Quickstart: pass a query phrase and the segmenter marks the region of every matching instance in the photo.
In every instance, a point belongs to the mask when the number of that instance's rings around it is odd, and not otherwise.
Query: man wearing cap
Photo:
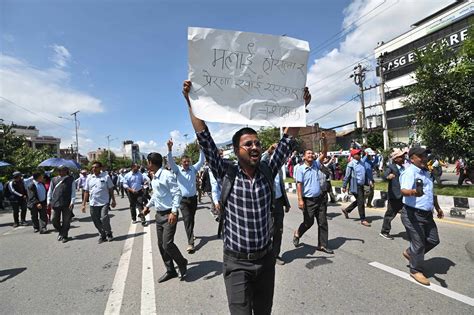
[[[382,228],[379,235],[387,239],[393,240],[393,237],[389,234],[391,229],[391,222],[396,216],[403,206],[402,200],[402,196],[400,190],[400,183],[399,179],[400,175],[404,170],[404,166],[405,158],[406,151],[401,150],[397,148],[393,150],[391,155],[392,163],[387,166],[382,176],[383,179],[388,181],[388,200],[387,209],[385,213]]]
[[[403,256],[409,261],[410,267],[410,276],[423,285],[430,285],[430,282],[423,273],[422,265],[424,260],[424,255],[439,244],[438,230],[433,218],[433,208],[436,209],[438,218],[443,218],[444,214],[438,203],[437,199],[433,192],[433,182],[427,167],[427,156],[425,148],[415,147],[410,149],[408,154],[412,164],[400,175],[400,186],[404,204],[401,215],[401,220],[409,236],[410,242],[410,247],[403,252]]]
[[[13,227],[17,227],[20,225],[26,225],[27,201],[27,192],[21,173],[16,170],[13,174],[13,180],[8,183],[8,188],[10,192],[10,199],[11,205],[13,209],[13,214],[14,222]],[[21,221],[20,223],[19,218],[20,208],[21,210]]]
[[[346,173],[343,182],[343,190],[344,194],[347,190],[348,183],[350,191],[356,199],[355,201],[350,204],[347,208],[343,208],[341,209],[346,219],[350,218],[349,217],[349,213],[356,207],[358,207],[359,214],[362,226],[370,227],[370,223],[366,219],[365,215],[364,192],[364,186],[367,182],[366,169],[363,164],[361,160],[361,149],[353,149],[350,151],[352,159],[348,164],[346,168]]]
[[[53,210],[53,214],[52,223],[55,229],[59,232],[58,241],[65,243],[69,240],[68,234],[72,217],[72,212],[74,205],[76,193],[76,188],[75,181],[72,175],[69,174],[69,169],[65,166],[62,165],[57,168],[59,175],[53,178],[51,181],[47,196],[47,201],[48,207],[51,206]],[[61,216],[62,218],[62,224],[61,221]]]

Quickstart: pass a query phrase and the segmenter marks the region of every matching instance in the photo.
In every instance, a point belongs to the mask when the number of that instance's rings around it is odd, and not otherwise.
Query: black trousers
[[[26,200],[23,198],[19,199],[21,200],[16,200],[10,203],[13,209],[13,217],[15,225],[20,223],[19,218],[19,213],[20,215],[21,221],[21,222],[25,222],[26,220],[27,206]],[[21,215],[20,213],[20,209],[21,211]]]
[[[393,220],[403,207],[402,198],[398,199],[388,199],[387,209],[384,216],[382,228],[381,232],[384,233],[390,233],[392,220]]]
[[[434,220],[432,211],[421,211],[404,205],[401,215],[402,224],[404,225],[410,240],[410,247],[406,250],[410,256],[410,272],[414,273],[417,272],[423,272],[423,268],[424,255],[440,243],[437,226]]]
[[[274,293],[275,271],[275,257],[271,251],[266,256],[257,260],[248,260],[238,259],[224,254],[223,263],[223,272],[229,308],[231,314],[271,314]]]
[[[192,197],[183,197],[180,204],[180,208],[183,218],[186,233],[188,240],[188,245],[194,245],[194,234],[195,216],[197,209],[197,195]]]
[[[119,189],[120,187],[120,193],[122,198],[124,198],[124,194],[125,188],[124,190],[123,184],[120,184]]]
[[[358,209],[359,215],[361,220],[365,220],[365,213],[364,192],[364,186],[362,185],[358,185],[357,188],[357,193],[353,193],[353,194],[356,199],[356,200],[349,205],[345,210],[349,213],[356,207],[358,207]]]
[[[69,207],[53,207],[53,212],[52,223],[55,229],[58,231],[61,236],[66,237],[68,236],[68,232],[70,228],[70,224],[72,217],[72,210],[69,209]],[[62,217],[62,221],[61,223],[61,219]]]
[[[94,224],[100,235],[100,236],[104,237],[107,235],[111,235],[112,233],[110,222],[110,217],[109,215],[110,207],[109,203],[101,206],[90,206],[90,211],[92,220]]]
[[[284,207],[285,203],[284,198],[285,197],[281,197],[275,200],[275,206],[272,213],[273,217],[273,252],[275,257],[279,257],[281,249],[282,238],[283,230],[284,214],[285,216]]]
[[[322,193],[319,197],[313,198],[304,198],[304,207],[303,211],[304,221],[300,225],[298,229],[298,234],[300,239],[308,229],[311,228],[314,223],[315,217],[318,225],[318,247],[327,247],[328,239],[328,233],[327,210],[327,206],[325,206],[324,197]]]
[[[134,222],[135,221],[137,217],[137,207],[139,210],[139,212],[142,212],[144,207],[143,193],[143,189],[139,191],[134,193],[128,192],[128,194],[130,205],[131,218]]]
[[[156,215],[155,214],[158,243],[158,247],[165,266],[168,273],[176,273],[173,261],[179,266],[186,264],[186,261],[177,247],[174,242],[174,238],[177,224],[170,225],[168,222],[168,216],[171,211],[166,211],[162,212],[158,211]]]
[[[4,209],[4,202],[3,204],[4,200],[4,193],[2,189],[0,192],[0,209]]]
[[[47,221],[48,221],[47,212],[47,205],[46,201],[45,201],[41,203],[41,210],[36,207],[30,208],[31,218],[32,218],[33,228],[37,230],[42,230],[46,229]]]
[[[372,206],[372,203],[374,195],[374,186],[370,187],[369,185],[369,191],[367,197],[367,206]]]

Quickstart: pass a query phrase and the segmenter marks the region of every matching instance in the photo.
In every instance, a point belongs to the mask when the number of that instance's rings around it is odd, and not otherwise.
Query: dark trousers
[[[474,169],[467,169],[466,174],[465,173],[465,169],[461,169],[460,172],[460,174],[458,180],[458,185],[463,185],[464,181],[467,179],[468,179],[472,182],[470,183],[474,183]]]
[[[84,202],[85,190],[81,188],[81,201]]]
[[[336,203],[336,198],[335,194],[334,194],[332,189],[332,185],[330,181],[327,181],[326,183],[327,187],[326,185],[327,192],[325,193],[328,194],[330,198],[331,203]]]
[[[275,258],[272,251],[262,258],[257,260],[248,260],[238,259],[224,254],[223,265],[223,272],[229,308],[231,314],[271,314],[274,293],[275,271]]]
[[[432,211],[422,211],[406,206],[404,206],[402,210],[401,217],[402,222],[406,230],[410,240],[410,247],[406,250],[410,256],[410,272],[414,273],[417,272],[423,272],[422,266],[424,259],[424,255],[440,243],[437,227],[434,221]]]
[[[168,273],[176,273],[173,261],[179,266],[186,264],[186,261],[177,247],[174,242],[174,237],[176,230],[177,224],[170,225],[168,222],[168,216],[171,211],[167,211],[163,212],[158,211],[155,217],[156,221],[156,225],[158,242],[158,247],[165,266]]]
[[[318,225],[318,247],[327,247],[328,239],[327,207],[324,202],[324,197],[322,194],[318,197],[314,198],[304,198],[304,207],[303,211],[304,221],[300,225],[298,229],[298,236],[302,237],[305,232],[310,228],[311,228],[314,223],[315,217]]]
[[[3,190],[1,191],[0,192],[0,209],[4,209],[4,202],[3,204],[4,200],[4,194]]]
[[[369,191],[367,197],[367,206],[372,206],[372,203],[374,195],[374,186],[369,186]]]
[[[393,220],[403,207],[402,198],[398,199],[388,199],[387,209],[384,216],[382,228],[381,232],[386,234],[390,233],[392,220]]]
[[[128,194],[130,205],[131,218],[134,222],[135,221],[137,217],[137,208],[139,209],[139,213],[143,211],[144,206],[143,205],[144,201],[143,200],[143,190],[139,191],[134,193],[128,192]]]
[[[109,212],[110,208],[109,204],[105,204],[107,205],[99,206],[90,206],[90,211],[92,220],[100,235],[103,237],[107,235],[111,235],[112,233],[110,222]]]
[[[356,207],[358,207],[358,209],[359,215],[361,220],[365,220],[365,214],[364,193],[364,186],[362,185],[358,185],[357,188],[357,193],[353,193],[353,194],[356,199],[356,200],[349,205],[345,210],[349,213]]]
[[[121,197],[124,198],[124,194],[125,188],[124,190],[123,184],[121,184],[119,185]]]
[[[38,209],[36,206],[32,208],[30,208],[31,218],[32,218],[33,228],[36,230],[45,230],[46,228],[47,223],[48,219],[47,214],[47,205],[46,201],[45,201],[41,203],[41,209]]]
[[[53,214],[52,223],[54,227],[59,233],[61,236],[66,237],[68,236],[68,232],[70,228],[70,224],[72,217],[72,211],[68,208],[70,207],[53,207]],[[62,224],[61,221],[61,216],[62,218]]]
[[[284,197],[281,197],[275,200],[275,206],[272,213],[273,217],[273,252],[275,257],[279,257],[281,249],[282,237],[283,232],[284,212],[284,207],[285,203],[284,201]]]
[[[15,224],[19,224],[19,213],[20,215],[21,221],[21,222],[25,222],[26,220],[27,207],[26,200],[22,198],[21,200],[16,200],[10,203],[13,209],[13,216],[14,222]],[[20,210],[21,210],[21,214],[20,214]]]
[[[195,216],[197,208],[197,195],[192,197],[183,197],[180,204],[180,208],[183,218],[186,233],[188,240],[188,245],[194,245],[194,234]]]

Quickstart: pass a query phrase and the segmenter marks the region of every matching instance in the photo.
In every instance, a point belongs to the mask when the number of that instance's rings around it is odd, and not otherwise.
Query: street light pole
[[[79,151],[78,134],[78,128],[77,113],[79,113],[79,111],[77,111],[73,113],[72,112],[71,116],[74,116],[75,128],[76,146],[76,162],[79,163],[80,163],[79,156]]]

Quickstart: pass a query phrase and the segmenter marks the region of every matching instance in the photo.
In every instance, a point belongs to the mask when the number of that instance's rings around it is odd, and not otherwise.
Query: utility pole
[[[382,111],[382,118],[383,134],[384,150],[388,149],[390,145],[389,142],[388,132],[387,117],[386,108],[385,89],[384,91],[385,83],[384,71],[383,60],[383,55],[382,55],[378,58],[379,72],[381,80],[380,86],[380,92]]]
[[[359,86],[361,104],[362,114],[362,137],[363,143],[367,143],[366,130],[366,117],[365,113],[364,94],[364,88],[363,83],[365,79],[365,72],[368,70],[360,64],[357,65],[359,66],[354,67],[354,73],[349,76],[354,79],[354,83]]]
[[[78,134],[78,126],[77,113],[79,113],[79,111],[77,111],[73,113],[72,112],[71,116],[74,116],[75,127],[76,145],[76,162],[79,163],[80,163],[79,155],[79,151]]]

